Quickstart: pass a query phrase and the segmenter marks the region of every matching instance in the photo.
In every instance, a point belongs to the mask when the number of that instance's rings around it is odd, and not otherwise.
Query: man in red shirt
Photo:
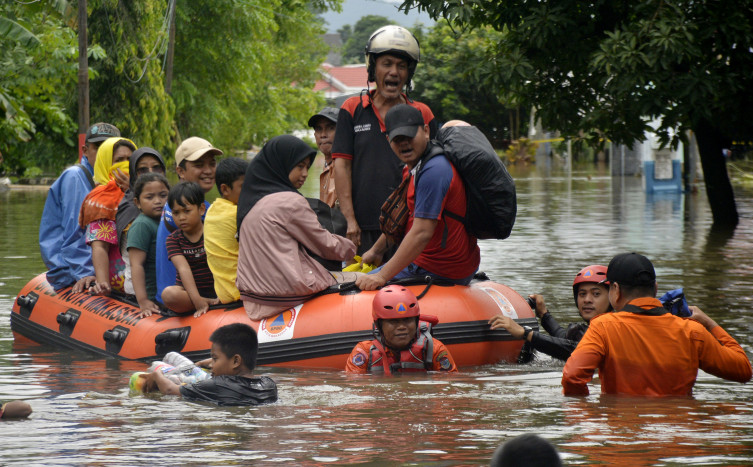
[[[430,141],[430,130],[419,110],[406,104],[401,104],[390,109],[385,118],[386,131],[392,150],[405,164],[403,179],[408,179],[407,198],[408,216],[405,235],[393,257],[382,266],[369,274],[357,277],[356,284],[361,290],[376,290],[390,280],[427,275],[462,285],[469,285],[480,263],[480,252],[476,238],[469,234],[461,220],[467,213],[465,186],[456,169],[442,153],[431,157],[433,145]],[[363,254],[363,263],[378,264],[389,247],[386,235],[382,234],[371,248]],[[449,212],[455,215],[445,215]]]
[[[603,314],[592,319],[588,330],[564,367],[562,381],[564,395],[588,395],[587,383],[591,380],[595,369],[599,369],[602,393],[657,396],[690,396],[699,368],[718,377],[743,383],[749,381],[752,375],[751,365],[745,352],[729,334],[697,307],[691,306],[692,315],[687,319],[670,314],[655,297],[657,289],[654,267],[646,257],[635,253],[624,253],[614,257],[609,264],[606,279],[609,283],[609,299],[616,312]]]

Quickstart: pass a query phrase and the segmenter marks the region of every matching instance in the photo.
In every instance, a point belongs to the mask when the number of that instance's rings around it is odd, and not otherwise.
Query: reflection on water
[[[598,388],[586,399],[561,396],[561,363],[544,356],[525,366],[503,364],[466,370],[456,375],[434,375],[391,378],[347,376],[343,373],[264,368],[257,372],[271,375],[279,384],[280,402],[257,408],[216,408],[155,395],[129,395],[126,378],[145,364],[112,360],[14,341],[7,314],[16,293],[25,282],[43,269],[35,237],[45,195],[32,192],[0,193],[0,310],[0,396],[0,400],[28,399],[35,411],[29,421],[0,423],[3,465],[56,464],[250,464],[263,462],[314,465],[335,463],[485,465],[499,442],[522,433],[537,432],[556,444],[567,465],[750,465],[753,461],[753,386],[727,382],[701,373],[693,398],[646,399],[598,396]],[[566,177],[555,174],[545,177],[532,169],[515,170],[519,199],[518,219],[512,237],[502,242],[482,241],[482,271],[522,293],[544,293],[549,309],[564,322],[578,320],[571,289],[573,276],[584,264],[605,263],[615,253],[635,249],[655,262],[661,291],[685,286],[687,296],[732,333],[751,356],[753,352],[753,325],[748,318],[753,300],[753,193],[738,192],[741,225],[733,234],[710,231],[711,216],[704,195],[644,195],[640,179],[611,180],[602,169]]]

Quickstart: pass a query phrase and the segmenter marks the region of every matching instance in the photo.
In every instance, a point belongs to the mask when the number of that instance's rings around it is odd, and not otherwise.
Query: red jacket
[[[699,368],[718,377],[743,383],[751,379],[751,365],[745,352],[735,340],[719,326],[709,331],[701,324],[695,321],[678,317],[668,313],[657,314],[622,311],[602,314],[592,320],[588,330],[564,367],[562,381],[564,395],[588,395],[587,383],[592,379],[595,368],[599,369],[602,393],[657,396],[691,395]],[[639,298],[628,303],[647,311],[661,307],[661,303],[653,298]]]

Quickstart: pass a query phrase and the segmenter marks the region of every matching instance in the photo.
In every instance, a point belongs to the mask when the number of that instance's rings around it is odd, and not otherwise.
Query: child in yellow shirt
[[[207,212],[204,223],[204,243],[209,267],[214,277],[214,285],[216,294],[220,301],[224,304],[240,300],[240,293],[235,283],[237,274],[237,263],[239,247],[236,236],[237,228],[236,224],[237,204],[245,177],[248,162],[236,157],[232,157],[221,160],[217,165],[215,178],[217,187],[221,197],[216,199]]]

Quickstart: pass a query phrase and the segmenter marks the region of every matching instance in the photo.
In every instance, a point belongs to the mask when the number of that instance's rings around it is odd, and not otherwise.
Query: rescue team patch
[[[259,343],[293,339],[295,326],[303,304],[296,307],[286,310],[275,316],[263,319],[259,323],[259,327],[257,333]]]
[[[451,369],[452,365],[448,357],[444,357],[439,360],[441,370],[445,370],[446,371]]]
[[[357,366],[359,367],[364,365],[366,356],[362,353],[356,353],[352,358],[352,363]]]
[[[449,358],[449,356],[448,351],[444,350],[437,355],[436,360],[440,365],[441,370],[450,370],[452,366],[452,364]]]

